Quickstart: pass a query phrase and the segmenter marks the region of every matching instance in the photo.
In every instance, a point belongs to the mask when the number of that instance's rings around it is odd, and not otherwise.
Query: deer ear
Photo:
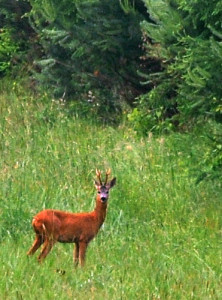
[[[114,177],[109,183],[109,188],[112,188],[116,183],[116,177]]]
[[[98,189],[100,187],[100,183],[95,180],[94,183],[96,188]]]

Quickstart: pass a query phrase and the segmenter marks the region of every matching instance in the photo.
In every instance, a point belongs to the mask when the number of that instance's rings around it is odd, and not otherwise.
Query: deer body
[[[73,213],[57,210],[47,209],[40,212],[33,218],[32,223],[36,235],[36,239],[27,254],[30,255],[34,254],[39,247],[44,244],[38,259],[40,262],[46,257],[56,242],[67,243],[75,243],[74,256],[74,261],[77,266],[80,261],[81,266],[84,265],[86,249],[90,241],[95,237],[104,221],[106,216],[108,195],[109,189],[115,186],[116,178],[113,178],[108,184],[107,181],[109,172],[106,173],[106,180],[104,185],[101,180],[101,172],[97,171],[97,175],[100,181],[95,183],[97,190],[96,204],[95,208],[92,212],[84,213]]]

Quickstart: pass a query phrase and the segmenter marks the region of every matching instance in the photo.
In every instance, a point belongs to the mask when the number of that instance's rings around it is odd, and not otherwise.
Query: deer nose
[[[101,198],[102,202],[104,202],[108,199],[106,197],[102,196]]]

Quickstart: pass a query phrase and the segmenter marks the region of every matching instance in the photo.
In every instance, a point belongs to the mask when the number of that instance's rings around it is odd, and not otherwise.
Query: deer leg
[[[32,246],[27,253],[27,255],[33,255],[42,244],[44,241],[43,237],[39,235],[36,235],[35,241],[34,241]]]
[[[79,245],[79,260],[81,267],[83,267],[85,262],[85,257],[86,251],[88,244],[84,242],[80,242]]]
[[[80,243],[76,242],[74,247],[73,256],[75,266],[77,267],[79,262],[79,244]]]
[[[39,262],[41,262],[48,254],[51,250],[53,246],[55,243],[55,241],[51,239],[46,239],[43,245],[43,247],[40,254],[38,258]]]

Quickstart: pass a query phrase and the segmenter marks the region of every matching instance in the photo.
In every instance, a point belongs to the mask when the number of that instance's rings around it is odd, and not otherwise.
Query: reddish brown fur
[[[73,254],[75,265],[78,265],[79,261],[81,266],[84,265],[86,249],[90,241],[95,237],[104,221],[106,216],[108,195],[109,189],[115,186],[116,178],[113,178],[109,183],[101,184],[101,171],[96,174],[100,180],[95,183],[98,193],[96,199],[96,204],[95,208],[92,212],[84,213],[73,213],[49,209],[39,212],[33,219],[32,223],[36,236],[34,243],[27,254],[30,255],[34,254],[39,247],[43,244],[42,250],[38,258],[40,262],[46,257],[56,242],[67,243],[75,243],[74,253]]]

